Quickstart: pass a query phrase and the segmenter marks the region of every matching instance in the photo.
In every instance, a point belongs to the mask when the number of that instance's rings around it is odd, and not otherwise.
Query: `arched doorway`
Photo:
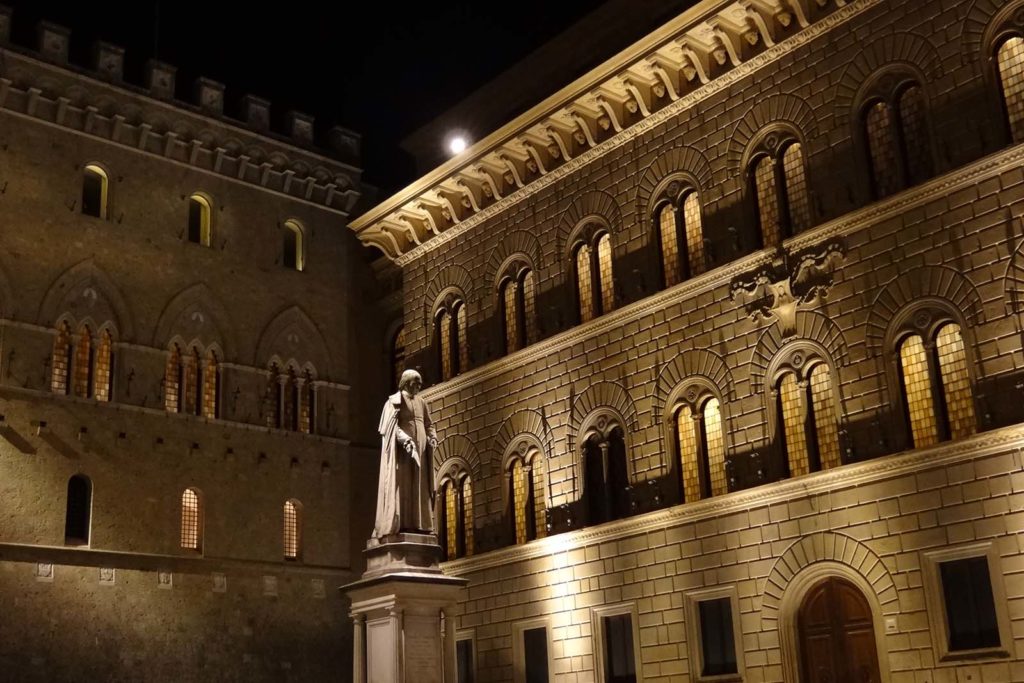
[[[881,683],[872,612],[867,600],[857,587],[843,578],[831,577],[816,584],[807,594],[800,607],[797,617],[797,627],[799,639],[801,678],[802,683]]]

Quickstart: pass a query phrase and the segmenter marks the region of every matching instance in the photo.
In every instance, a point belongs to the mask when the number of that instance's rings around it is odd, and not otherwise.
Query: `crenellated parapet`
[[[87,69],[69,63],[70,30],[44,21],[37,26],[38,43],[34,51],[10,44],[11,9],[0,6],[0,112],[34,119],[242,182],[347,215],[360,195],[360,136],[337,125],[326,134],[326,150],[315,146],[313,116],[289,110],[284,134],[271,130],[271,102],[248,94],[241,99],[241,120],[225,115],[225,85],[202,76],[194,82],[192,103],[176,99],[177,73],[174,66],[155,60],[147,61],[143,87],[124,82],[124,49],[101,41],[94,44],[92,65]]]
[[[389,258],[405,263],[404,257],[429,242],[431,250],[509,205],[520,200],[602,154],[697,105],[706,98],[799,47],[836,24],[878,3],[872,0],[705,0],[395,195],[350,224],[364,244],[381,249]]]

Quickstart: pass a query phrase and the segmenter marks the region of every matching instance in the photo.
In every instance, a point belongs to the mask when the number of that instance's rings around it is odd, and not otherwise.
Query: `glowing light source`
[[[453,155],[461,154],[468,146],[467,140],[462,135],[455,135],[449,139],[448,146],[449,152]]]

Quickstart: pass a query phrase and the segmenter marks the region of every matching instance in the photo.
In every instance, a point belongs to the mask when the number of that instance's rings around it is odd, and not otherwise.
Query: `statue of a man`
[[[433,452],[437,444],[437,437],[425,401],[417,395],[422,387],[422,377],[414,370],[404,370],[399,383],[399,391],[389,397],[383,408],[379,428],[382,440],[379,483],[374,538],[380,538],[403,531],[433,533]]]

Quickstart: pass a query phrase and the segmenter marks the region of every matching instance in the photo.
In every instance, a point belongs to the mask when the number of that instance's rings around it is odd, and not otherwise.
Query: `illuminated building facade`
[[[436,476],[446,571],[470,580],[456,623],[462,681],[854,681],[1024,680],[1024,410],[1022,401],[1024,244],[1024,3],[862,0],[704,1],[352,222],[357,237],[392,258],[403,271],[403,316],[392,329],[395,358],[424,372],[441,442]]]

